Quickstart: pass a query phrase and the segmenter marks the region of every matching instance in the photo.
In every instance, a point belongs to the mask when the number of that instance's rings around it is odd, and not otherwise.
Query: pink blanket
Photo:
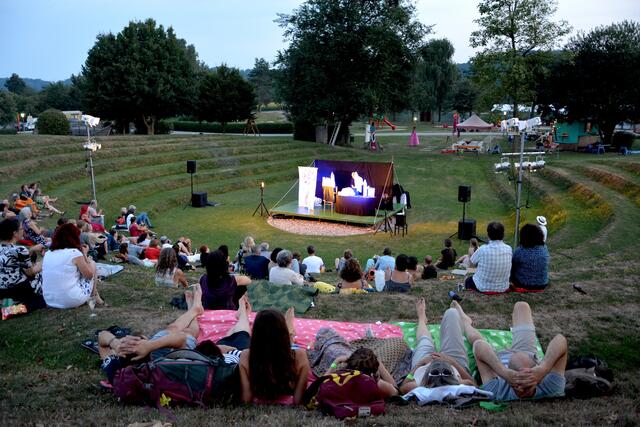
[[[365,337],[367,329],[371,329],[373,336],[380,338],[403,337],[402,329],[396,325],[377,323],[356,323],[325,320],[309,319],[295,319],[296,334],[295,343],[301,347],[310,349],[313,345],[317,331],[324,327],[331,327],[347,340],[353,340]],[[199,342],[206,340],[216,341],[225,337],[227,333],[236,322],[235,311],[225,310],[218,310],[216,311],[207,311],[199,318],[200,332],[198,339]],[[251,325],[255,317],[255,313],[250,314]]]

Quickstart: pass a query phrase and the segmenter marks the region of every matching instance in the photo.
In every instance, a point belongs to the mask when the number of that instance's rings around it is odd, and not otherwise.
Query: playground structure
[[[392,131],[395,131],[397,127],[396,125],[389,121],[386,117],[382,115],[379,115],[373,114],[370,120],[370,124],[372,121],[375,125],[377,129],[383,129],[385,124],[390,127]]]

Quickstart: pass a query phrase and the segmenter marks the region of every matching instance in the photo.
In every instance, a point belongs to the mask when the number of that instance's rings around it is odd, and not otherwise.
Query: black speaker
[[[476,221],[473,219],[467,219],[464,221],[458,221],[458,240],[469,240],[476,235]]]
[[[458,201],[461,202],[465,203],[470,201],[471,195],[471,186],[465,186],[461,185],[458,189]]]
[[[208,203],[207,198],[207,193],[205,192],[193,192],[192,194],[191,201],[192,207],[206,207]]]
[[[196,173],[196,171],[197,165],[195,160],[187,160],[187,173],[194,174],[192,173]]]

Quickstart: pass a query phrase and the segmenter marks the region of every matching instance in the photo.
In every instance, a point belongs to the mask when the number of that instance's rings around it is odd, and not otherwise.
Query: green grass
[[[98,198],[110,221],[121,207],[132,203],[151,214],[157,232],[174,238],[186,234],[198,244],[237,246],[245,236],[301,252],[312,243],[328,265],[348,247],[362,261],[389,245],[393,251],[421,257],[439,254],[443,239],[456,231],[463,205],[457,202],[457,185],[472,185],[472,200],[467,206],[467,217],[476,218],[480,236],[490,220],[501,220],[507,227],[506,242],[512,243],[514,222],[514,185],[506,176],[493,174],[493,163],[499,159],[488,155],[442,155],[439,150],[449,144],[445,137],[423,137],[419,148],[406,147],[407,139],[390,133],[378,136],[386,148],[383,154],[369,153],[359,148],[330,147],[282,138],[247,138],[228,136],[126,136],[98,139],[104,147],[94,155]],[[640,301],[637,233],[640,213],[636,200],[640,169],[633,157],[564,153],[547,158],[548,170],[532,177],[523,192],[530,208],[523,208],[523,223],[542,213],[550,220],[551,286],[542,294],[508,294],[493,297],[464,293],[463,305],[479,328],[508,329],[512,304],[521,299],[531,304],[543,346],[558,332],[568,336],[571,354],[595,353],[612,366],[620,383],[614,396],[586,402],[569,400],[534,403],[514,403],[503,413],[488,413],[476,408],[454,412],[444,407],[390,406],[386,417],[361,421],[365,425],[408,425],[421,423],[490,425],[587,424],[637,424],[637,405],[640,386],[637,350],[640,330],[637,314]],[[131,326],[138,333],[151,334],[180,314],[166,303],[180,292],[154,286],[150,270],[128,266],[124,272],[101,284],[101,293],[110,306],[98,310],[98,318],[90,318],[88,307],[62,311],[47,309],[0,323],[0,411],[3,425],[125,425],[131,422],[167,418],[164,414],[142,408],[123,408],[97,386],[100,377],[96,358],[78,346],[80,341],[93,335],[94,330],[116,324]],[[315,158],[394,161],[398,181],[410,192],[413,209],[409,211],[409,234],[403,238],[382,233],[338,238],[295,235],[270,227],[264,218],[250,216],[259,202],[258,182],[265,181],[265,203],[271,208],[297,179],[297,166],[307,165]],[[0,136],[0,193],[9,195],[25,182],[40,181],[48,194],[59,198],[57,205],[75,217],[78,207],[74,201],[90,198],[90,181],[86,173],[82,137]],[[427,300],[427,315],[437,323],[448,304],[446,294],[456,283],[436,280],[419,282],[409,295],[318,296],[317,306],[304,317],[354,321],[384,321],[415,320],[414,299],[423,295]],[[236,424],[245,425],[337,425],[342,423],[300,409],[245,408],[181,409],[174,411],[175,425]],[[209,199],[222,203],[217,208],[185,209],[190,190],[185,161],[198,159],[198,172],[194,178],[196,189],[209,192]],[[573,283],[580,283],[588,294],[582,296],[571,289]],[[338,281],[335,273],[327,273],[321,279],[330,283]],[[466,243],[453,241],[459,253],[466,252]],[[284,201],[296,200],[296,187]],[[196,281],[201,272],[189,273],[190,281]],[[505,150],[510,149],[504,140],[498,139]],[[52,227],[55,218],[43,222]]]

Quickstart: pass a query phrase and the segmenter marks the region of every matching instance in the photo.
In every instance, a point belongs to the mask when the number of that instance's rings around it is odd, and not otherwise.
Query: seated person
[[[135,265],[144,265],[143,260],[139,259],[138,254],[129,254],[129,247],[138,248],[136,246],[126,242],[120,244],[118,252],[115,257],[119,262],[128,263]]]
[[[19,213],[23,208],[27,207],[31,208],[33,216],[36,217],[39,215],[39,211],[35,203],[31,198],[27,196],[23,194],[16,199],[14,203],[14,207]]]
[[[459,258],[456,262],[456,263],[460,264],[466,268],[469,268],[471,265],[471,256],[476,252],[479,247],[479,244],[477,239],[475,238],[471,238],[470,241],[469,250],[468,248],[468,253]]]
[[[46,195],[42,194],[40,189],[36,188],[33,194],[33,199],[40,210],[45,209],[52,213],[56,213],[63,216],[65,212],[57,209],[53,204],[57,199],[53,199]]]
[[[173,245],[170,239],[166,236],[161,236],[160,238],[161,248],[163,249],[167,247],[173,247]]]
[[[278,264],[276,260],[277,260],[277,256],[280,251],[282,251],[282,248],[276,247],[271,251],[270,256],[270,262],[268,266],[269,272],[274,266],[275,268]]]
[[[432,258],[430,255],[426,255],[424,261],[425,263],[423,267],[422,278],[423,279],[433,279],[437,278],[438,275],[437,270],[432,264]]]
[[[110,229],[108,233],[106,234],[107,240],[107,247],[110,252],[113,251],[117,251],[119,248],[121,237],[116,229]]]
[[[292,262],[291,269],[295,272],[300,274],[304,277],[309,277],[306,274],[307,267],[304,263],[303,265],[301,255],[298,251],[293,251],[292,254]]]
[[[336,358],[325,375],[328,375],[334,372],[342,370],[356,370],[373,378],[377,382],[378,388],[383,398],[385,399],[398,394],[398,389],[396,388],[394,379],[382,363],[378,359],[374,352],[370,348],[360,347],[349,356],[340,356]]]
[[[324,263],[322,259],[315,254],[315,250],[314,246],[310,245],[307,248],[308,256],[302,260],[302,264],[306,265],[306,273],[321,273],[325,271]]]
[[[120,229],[128,230],[129,226],[127,224],[127,215],[128,215],[126,207],[122,207],[119,215],[115,220],[115,228]]]
[[[387,269],[392,270],[394,269],[396,260],[391,256],[392,253],[390,247],[385,247],[383,250],[383,255],[377,258],[374,266],[376,270],[387,271]]]
[[[45,236],[45,230],[38,227],[35,222],[33,218],[32,209],[26,206],[20,210],[19,218],[21,219],[21,224],[24,231],[24,239],[29,241],[36,245],[42,245],[47,246],[51,244],[51,239]]]
[[[304,285],[304,280],[302,275],[296,272],[291,269],[292,261],[292,254],[289,250],[283,249],[277,255],[276,260],[278,265],[272,268],[271,269],[269,275],[269,282],[274,284],[289,285],[295,284],[300,285]]]
[[[147,228],[153,228],[147,213],[143,212],[137,213],[137,209],[135,205],[130,205],[127,210],[127,224],[130,228],[131,222],[136,222],[137,224],[145,226]]]
[[[295,334],[293,308],[290,308],[284,317],[278,310],[264,310],[259,312],[255,318],[251,335],[251,342],[249,350],[243,351],[240,357],[240,364],[241,398],[244,403],[258,403],[300,404],[307,384],[308,375],[310,368],[306,350],[301,348],[292,349],[292,341]]]
[[[178,286],[185,288],[189,286],[186,278],[183,272],[177,266],[177,257],[174,250],[171,248],[163,248],[160,252],[156,265],[155,283],[159,285],[164,285],[173,287]],[[147,248],[146,253],[151,248]]]
[[[343,254],[343,257],[339,259],[336,259],[336,264],[335,266],[338,273],[343,269],[346,263],[349,259],[353,258],[353,254],[351,250],[350,249],[346,249]]]
[[[567,339],[562,335],[558,334],[549,342],[544,359],[540,361],[537,357],[536,338],[535,328],[530,307],[526,302],[517,302],[513,308],[511,329],[513,336],[511,348],[496,353],[492,346],[484,340],[477,330],[472,325],[471,318],[467,316],[457,302],[453,301],[451,306],[457,309],[463,322],[466,337],[472,345],[479,372],[483,383],[481,388],[494,393],[494,399],[501,401],[517,400],[524,398],[536,398],[564,396],[565,382],[564,374],[567,361]]]
[[[261,255],[261,247],[255,244],[252,248],[252,253],[244,258],[244,267],[245,273],[253,279],[259,280],[263,280],[268,278],[269,272],[268,268],[269,260]]]
[[[400,384],[400,393],[405,394],[420,386],[430,388],[451,385],[476,385],[469,371],[469,363],[466,348],[464,344],[463,327],[459,312],[454,308],[447,309],[442,317],[440,332],[440,351],[436,353],[436,348],[427,325],[426,306],[424,298],[420,298],[416,304],[416,308],[418,319],[416,334],[417,345],[413,353],[410,372]]]
[[[91,200],[87,210],[87,214],[91,223],[98,223],[104,227],[104,217],[102,209],[98,209],[98,204],[96,200]]]
[[[419,265],[417,257],[413,256],[409,256],[407,270],[412,277],[412,282],[415,282],[417,280],[421,280],[423,271],[423,266]]]
[[[472,266],[477,265],[476,271],[474,275],[468,277],[465,281],[465,285],[466,289],[470,289],[477,290],[481,292],[489,292],[498,293],[507,291],[509,288],[509,280],[511,268],[512,254],[512,248],[503,242],[504,234],[504,226],[498,222],[490,222],[487,227],[487,232],[489,239],[489,243],[480,247],[470,258]]]
[[[361,290],[370,288],[365,278],[358,261],[354,258],[351,258],[346,261],[344,268],[340,271],[339,275],[341,279],[336,287],[340,290],[340,293],[344,293],[348,290]]]
[[[260,249],[261,253],[260,254],[264,257],[268,259],[270,259],[271,252],[269,249],[269,243],[267,242],[264,242],[260,243]]]
[[[435,265],[437,268],[445,270],[450,268],[454,266],[457,257],[457,253],[452,246],[452,240],[448,238],[444,240],[444,244],[445,248],[441,252],[441,256]]]
[[[161,250],[159,246],[159,240],[157,239],[152,239],[149,243],[148,247],[145,250],[145,258],[152,261],[156,261],[159,259]]]
[[[101,360],[101,368],[107,377],[108,381],[112,384],[118,370],[132,364],[162,358],[172,351],[182,349],[196,350],[210,357],[222,355],[227,363],[238,363],[241,353],[249,347],[250,337],[250,326],[248,316],[252,308],[245,296],[238,310],[236,324],[227,332],[227,336],[216,343],[207,340],[197,344],[197,340],[200,331],[197,318],[205,311],[200,303],[201,291],[197,285],[193,292],[185,290],[185,298],[187,302],[188,310],[164,329],[157,332],[148,339],[144,337],[128,335],[122,338],[116,338],[111,332],[104,330],[100,332],[98,336],[99,352]]]
[[[208,246],[206,245],[201,245],[199,249],[199,257],[198,261],[201,266],[207,265],[206,264],[206,259],[210,252]]]
[[[516,288],[522,288],[530,290],[541,290],[547,287],[548,281],[549,252],[544,242],[544,236],[542,230],[537,225],[531,224],[525,224],[520,231],[520,245],[513,253],[511,273],[511,281]]]
[[[200,281],[200,285],[202,288],[202,304],[206,310],[230,310],[237,309],[238,305],[234,298],[237,294],[237,287],[245,287],[251,284],[251,279],[243,275],[230,275],[229,269],[228,257],[218,249],[207,256],[206,274],[201,276]]]
[[[400,254],[396,257],[394,270],[392,272],[387,266],[387,270],[385,273],[385,284],[384,291],[387,292],[403,292],[401,293],[409,292],[412,282],[412,278],[411,274],[407,272],[408,260],[408,256],[404,254]]]
[[[7,218],[0,221],[0,299],[10,298],[19,303],[25,304],[28,312],[46,306],[42,294],[41,286],[42,282],[41,274],[42,264],[34,261],[38,251],[43,251],[43,246],[38,245],[31,248],[31,252],[23,246],[16,246],[17,242],[22,239],[23,231],[22,226],[17,218]]]
[[[5,198],[0,205],[0,217],[1,219],[14,218],[16,217],[16,214],[12,211],[10,210],[10,206],[9,202]]]
[[[143,233],[147,233],[149,230],[146,226],[136,223],[138,222],[132,221],[131,225],[129,227],[129,233],[131,237],[137,237]]]

